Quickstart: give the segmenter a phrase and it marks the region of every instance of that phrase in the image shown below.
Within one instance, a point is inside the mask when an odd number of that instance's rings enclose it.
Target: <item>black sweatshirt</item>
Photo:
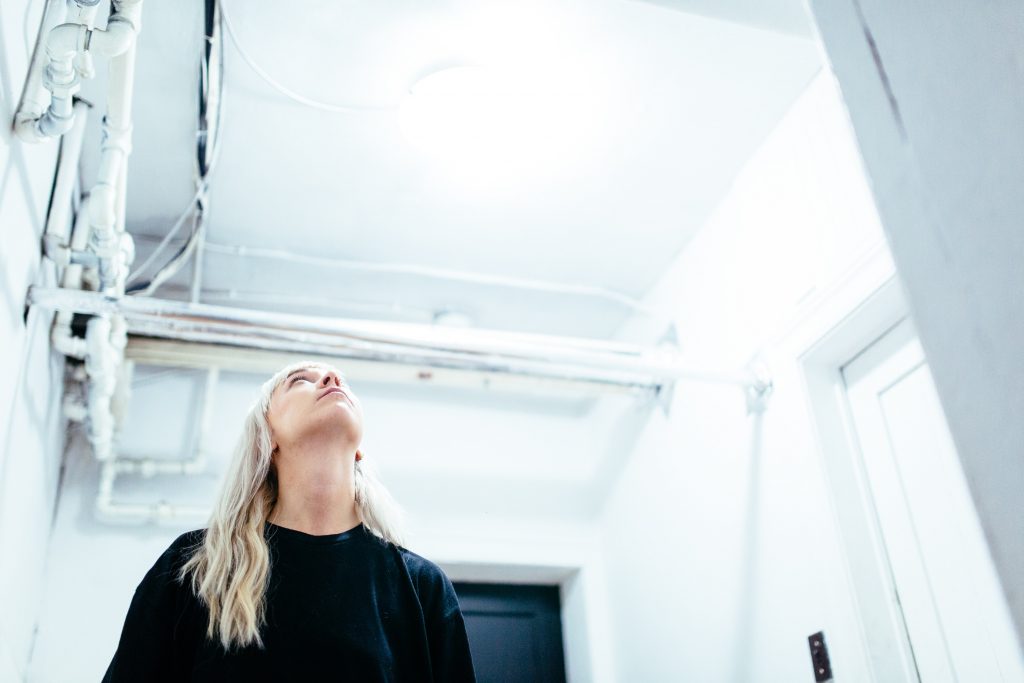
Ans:
[[[260,630],[266,647],[251,646],[229,652],[206,637],[208,611],[187,584],[176,581],[177,572],[187,558],[186,551],[202,542],[203,529],[183,533],[168,547],[141,581],[129,607],[119,644],[104,678],[105,683],[175,681],[312,681],[474,683],[475,678],[464,620],[451,581],[437,565],[415,553],[372,534],[363,524],[338,534],[313,535],[268,523],[264,524],[272,561],[267,596],[267,624]]]

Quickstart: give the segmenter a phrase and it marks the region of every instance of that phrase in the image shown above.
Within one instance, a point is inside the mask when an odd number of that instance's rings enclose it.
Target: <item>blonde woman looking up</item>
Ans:
[[[267,381],[247,417],[217,503],[206,528],[183,533],[164,552],[138,585],[126,617],[120,640],[103,680],[111,683],[152,681],[232,681],[475,682],[475,675],[462,613],[450,580],[436,564],[402,546],[400,511],[359,449],[364,430],[362,404],[337,370],[323,364],[304,362],[284,368]]]

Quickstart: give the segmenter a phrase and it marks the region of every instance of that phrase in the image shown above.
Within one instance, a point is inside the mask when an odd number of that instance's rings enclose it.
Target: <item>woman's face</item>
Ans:
[[[304,443],[323,442],[338,442],[352,449],[358,448],[362,438],[363,426],[363,412],[360,402],[339,372],[332,367],[323,365],[311,365],[291,371],[272,393],[268,418],[272,432],[273,447],[296,448]]]

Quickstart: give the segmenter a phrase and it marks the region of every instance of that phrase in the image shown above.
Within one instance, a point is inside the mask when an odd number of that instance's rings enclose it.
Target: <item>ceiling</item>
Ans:
[[[238,41],[256,64],[286,88],[320,102],[382,109],[337,113],[306,107],[276,92],[241,58],[238,46],[225,36],[224,103],[219,159],[210,180],[209,242],[286,250],[321,258],[322,262],[293,262],[207,250],[201,275],[205,302],[424,323],[443,309],[465,314],[480,327],[603,338],[615,337],[636,312],[613,297],[486,284],[432,274],[379,270],[386,263],[592,288],[642,298],[723,197],[740,168],[821,66],[799,1],[757,2],[598,0],[552,0],[372,3],[308,0],[300,13],[268,0],[230,0],[223,4]],[[146,3],[135,71],[133,151],[128,167],[127,227],[136,236],[140,263],[192,198],[202,3]],[[541,129],[502,153],[459,156],[413,144],[403,133],[395,107],[418,78],[441,68],[469,64],[512,72],[529,82],[546,83],[546,94],[528,100],[527,115],[539,115]],[[96,175],[100,116],[93,116],[82,164],[86,185]],[[106,71],[99,65],[99,78],[83,87],[83,97],[102,103]],[[184,297],[190,276],[187,268],[157,295]]]

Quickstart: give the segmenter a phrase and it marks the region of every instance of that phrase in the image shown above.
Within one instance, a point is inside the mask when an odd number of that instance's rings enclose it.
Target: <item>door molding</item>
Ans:
[[[868,290],[869,281],[860,283],[864,296],[858,304],[798,354],[827,494],[830,501],[846,576],[854,607],[853,621],[858,632],[863,666],[872,680],[899,683],[917,680],[912,653],[876,514],[872,503],[846,399],[841,367],[909,316],[907,301],[900,281],[895,272]]]
[[[865,509],[857,486],[844,485],[859,479],[852,466],[859,461],[851,435],[841,367],[909,314],[907,299],[885,238],[881,238],[816,296],[806,302],[797,313],[765,346],[763,354],[770,367],[792,374],[791,381],[799,384],[806,406],[806,413],[822,487],[835,534],[820,550],[823,571],[835,571],[842,575],[822,582],[824,593],[818,597],[829,615],[826,631],[834,673],[840,681],[875,681],[904,683],[905,678],[893,675],[892,661],[900,661],[908,640],[889,616],[880,629],[865,621],[863,610],[888,594],[882,565],[874,564],[865,572],[851,565],[850,548],[874,542],[874,531],[866,522]],[[875,612],[886,613],[876,606]]]

